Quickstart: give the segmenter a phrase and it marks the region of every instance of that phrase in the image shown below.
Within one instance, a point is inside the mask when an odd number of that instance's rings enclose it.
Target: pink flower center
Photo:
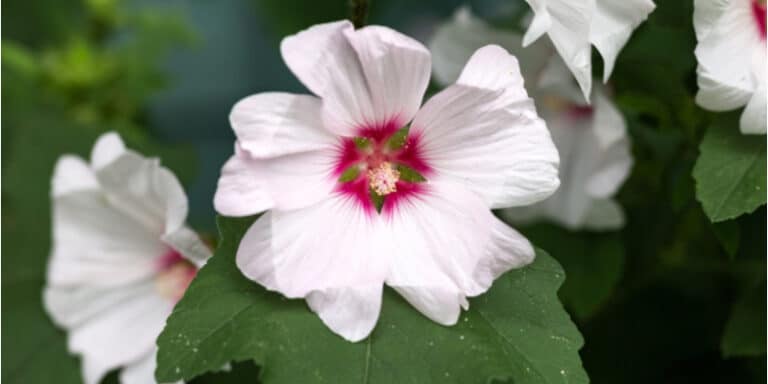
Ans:
[[[757,0],[752,0],[752,11],[759,33],[760,37],[764,40],[766,40],[766,20],[767,14],[766,9],[766,5],[765,1]]]
[[[338,146],[334,175],[338,180],[336,192],[354,199],[368,214],[379,212],[388,214],[404,199],[424,192],[426,178],[433,171],[424,158],[419,136],[409,132],[407,127],[401,128],[397,121],[391,121],[381,125],[359,128],[357,137],[342,139]]]
[[[182,257],[182,255],[173,249],[169,249],[166,253],[162,255],[158,261],[158,273],[155,282],[155,286],[158,292],[163,296],[175,302],[181,298],[197,272],[197,268],[191,263]]]

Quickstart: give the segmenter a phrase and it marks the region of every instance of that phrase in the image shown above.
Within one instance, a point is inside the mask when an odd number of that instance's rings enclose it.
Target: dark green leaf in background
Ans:
[[[723,356],[728,357],[761,356],[766,354],[766,285],[764,281],[745,292],[732,308],[731,314],[727,322],[721,345]]]
[[[624,251],[619,233],[606,233],[574,232],[549,224],[541,224],[533,226],[522,228],[523,233],[533,242],[537,244],[547,244],[551,255],[563,266],[567,276],[559,295],[568,309],[578,318],[585,319],[593,315],[609,298],[622,275],[624,260]]]
[[[732,113],[729,118],[723,117],[708,129],[700,147],[700,155],[693,172],[696,183],[696,195],[711,221],[717,222],[734,218],[753,211],[758,207],[766,203],[766,136],[744,135],[739,132],[737,120]]]
[[[201,271],[175,309],[158,341],[159,348],[157,378],[161,381],[187,379],[216,368],[230,361],[255,360],[262,368],[261,380],[267,383],[486,383],[494,379],[509,379],[516,383],[584,383],[588,381],[577,353],[583,340],[557,299],[556,292],[564,277],[561,267],[544,252],[538,250],[536,261],[528,267],[510,272],[496,281],[489,292],[471,301],[470,310],[462,314],[457,325],[446,328],[428,320],[390,290],[385,293],[381,317],[371,337],[359,343],[350,343],[329,331],[301,300],[288,300],[246,279],[235,266],[234,256],[240,239],[252,222],[252,218],[239,219],[219,218],[221,241],[215,255]]]

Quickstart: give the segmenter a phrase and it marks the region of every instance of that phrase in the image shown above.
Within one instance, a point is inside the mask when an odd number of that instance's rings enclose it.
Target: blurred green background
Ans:
[[[2,22],[2,302],[2,380],[11,383],[79,383],[78,361],[66,354],[64,335],[43,314],[40,298],[49,246],[49,180],[56,158],[66,152],[86,156],[96,136],[108,130],[118,130],[134,148],[159,157],[180,176],[190,198],[190,222],[197,230],[216,236],[212,198],[221,165],[232,152],[234,138],[227,120],[230,107],[243,96],[264,91],[306,92],[281,61],[278,45],[282,37],[316,23],[346,18],[350,8],[346,0],[234,0],[228,1],[4,0]],[[624,230],[607,234],[572,232],[544,223],[522,230],[540,247],[546,249],[564,265],[568,278],[559,294],[585,336],[582,359],[593,383],[765,383],[765,259],[766,207],[732,221],[712,225],[695,199],[691,173],[703,134],[710,125],[736,125],[738,113],[715,115],[695,107],[695,39],[691,23],[693,0],[660,0],[649,20],[638,29],[619,57],[612,80],[613,94],[629,125],[636,165],[619,198],[629,219]],[[463,0],[373,0],[368,22],[393,27],[426,43],[436,25],[447,20]],[[473,11],[497,26],[513,26],[528,8],[523,0],[470,1]],[[208,375],[199,382],[240,382],[256,377],[258,368],[242,363],[230,374]]]

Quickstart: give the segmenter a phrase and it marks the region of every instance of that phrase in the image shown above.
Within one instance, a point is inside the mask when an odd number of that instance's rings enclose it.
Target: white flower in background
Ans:
[[[656,7],[652,0],[526,0],[534,12],[534,16],[523,39],[523,45],[528,46],[546,33],[567,66],[576,78],[585,98],[589,100],[592,84],[591,46],[594,45],[604,60],[603,82],[607,82],[613,69],[616,58],[634,30]]]
[[[385,27],[371,26],[356,30],[346,21],[317,25],[283,40],[280,50],[288,67],[316,96],[275,93],[255,94],[235,104],[230,119],[237,137],[234,156],[224,165],[215,198],[216,211],[229,216],[245,216],[267,210],[244,235],[237,252],[237,265],[247,277],[290,298],[306,298],[308,304],[332,330],[352,342],[363,339],[373,330],[380,312],[383,284],[389,285],[426,316],[443,325],[455,324],[469,297],[481,295],[502,272],[531,263],[535,253],[527,240],[492,215],[490,208],[527,205],[548,197],[558,187],[558,155],[544,123],[538,116],[523,87],[517,61],[499,46],[484,46],[469,59],[458,81],[419,107],[430,77],[431,55],[419,42]]]
[[[695,52],[698,62],[697,74],[699,90],[696,96],[696,103],[706,109],[717,111],[727,111],[746,106],[741,116],[740,123],[741,132],[745,134],[766,134],[766,5],[764,0],[695,0],[694,5],[694,25],[698,42]]]
[[[83,380],[87,384],[97,383],[111,370],[121,367],[120,381],[125,384],[154,383],[156,340],[175,304],[182,295],[199,267],[211,254],[194,232],[184,225],[188,209],[186,196],[176,177],[156,159],[149,159],[127,149],[117,134],[109,133],[101,136],[93,148],[90,165],[77,156],[63,155],[56,165],[52,182],[52,214],[53,238],[46,285],[44,289],[44,306],[56,323],[68,331],[68,350],[81,356]]]
[[[592,229],[601,230],[621,227],[624,222],[623,210],[612,198],[628,176],[632,163],[626,125],[620,113],[606,95],[602,87],[595,88],[592,95],[594,102],[592,106],[585,104],[565,65],[546,40],[524,49],[521,45],[522,37],[512,32],[494,29],[472,15],[465,7],[456,12],[453,20],[439,27],[435,34],[430,48],[433,53],[435,77],[446,84],[459,76],[459,63],[465,61],[477,47],[495,41],[518,55],[526,82],[550,131],[561,158],[560,173],[561,185],[555,194],[543,201],[530,206],[503,210],[501,215],[512,221],[528,221],[536,219],[548,219],[572,229]]]

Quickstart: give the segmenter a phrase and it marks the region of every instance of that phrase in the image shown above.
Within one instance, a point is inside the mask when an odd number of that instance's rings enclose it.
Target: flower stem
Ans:
[[[365,25],[368,13],[369,1],[367,0],[349,0],[350,8],[350,16],[351,20],[356,28],[360,28]]]

